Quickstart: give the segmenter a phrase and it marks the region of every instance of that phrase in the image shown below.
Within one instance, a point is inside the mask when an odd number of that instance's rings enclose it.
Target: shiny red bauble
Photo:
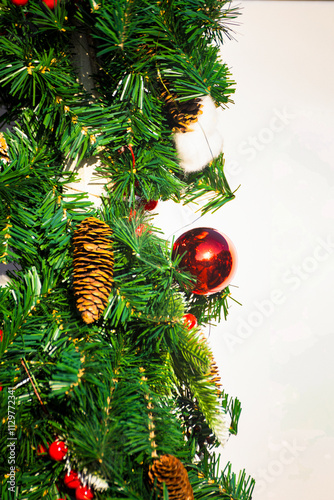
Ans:
[[[51,9],[53,9],[57,4],[57,0],[42,0],[47,6],[48,7]]]
[[[22,6],[28,3],[28,0],[11,0],[11,1],[14,5],[21,6]]]
[[[68,449],[64,442],[57,440],[56,440],[49,446],[49,450],[48,451],[51,458],[57,461],[61,461],[66,456]]]
[[[94,495],[91,489],[87,486],[78,486],[80,487],[76,488],[75,494],[76,500],[90,500],[94,498]]]
[[[234,245],[227,236],[214,229],[205,227],[192,229],[182,234],[175,242],[173,248],[173,257],[181,256],[179,268],[187,271],[197,278],[194,289],[190,290],[195,294],[202,295],[208,295],[222,291],[231,281],[235,273],[237,264],[237,254]]]
[[[68,488],[75,489],[81,486],[81,482],[78,476],[78,473],[74,471],[71,470],[68,474],[65,475],[64,479],[64,483]]]
[[[145,202],[144,203],[144,210],[148,211],[152,211],[153,210],[157,207],[158,203],[158,200],[150,200]]]
[[[197,325],[197,319],[193,314],[189,313],[186,313],[182,318],[183,322],[185,325],[189,330],[196,327]]]

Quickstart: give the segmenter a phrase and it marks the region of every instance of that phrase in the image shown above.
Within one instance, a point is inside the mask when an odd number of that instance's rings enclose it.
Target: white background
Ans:
[[[235,103],[222,113],[227,178],[232,189],[238,188],[235,200],[226,205],[217,213],[196,220],[196,213],[167,201],[159,204],[155,224],[163,229],[167,237],[180,234],[191,227],[202,226],[214,227],[228,235],[236,246],[239,258],[238,270],[233,281],[232,294],[243,306],[232,302],[228,319],[207,332],[219,367],[224,388],[230,395],[241,399],[242,409],[238,437],[232,437],[222,451],[222,463],[231,461],[236,472],[244,468],[256,479],[255,500],[334,500],[332,482],[334,449],[333,376],[334,329],[333,325],[334,239],[334,76],[333,60],[334,42],[334,4],[330,2],[243,1],[239,26],[235,30],[235,40],[225,42],[221,55],[230,68],[237,83]],[[100,190],[84,179],[91,192]]]
[[[191,226],[211,226],[227,234],[234,242],[238,250],[239,264],[232,288],[233,297],[244,305],[240,306],[232,302],[228,318],[208,333],[220,371],[225,391],[241,399],[242,409],[238,437],[232,437],[222,451],[222,462],[230,460],[236,473],[243,468],[258,481],[253,498],[257,500],[295,500],[334,499],[332,476],[334,469],[333,367],[334,337],[333,317],[334,305],[333,283],[334,245],[334,4],[330,2],[244,1],[234,41],[227,41],[222,48],[223,59],[229,66],[237,83],[235,104],[223,111],[226,171],[230,185],[234,190],[240,185],[236,198],[214,215],[206,216]],[[176,229],[176,217],[168,217],[169,209],[167,204],[159,211],[168,235]],[[194,219],[187,211],[180,219],[180,226]]]

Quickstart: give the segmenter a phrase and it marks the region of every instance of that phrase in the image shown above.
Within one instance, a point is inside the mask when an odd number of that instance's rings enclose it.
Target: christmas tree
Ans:
[[[223,389],[213,355],[201,328],[226,316],[231,295],[228,285],[235,266],[235,252],[227,237],[209,228],[190,231],[171,245],[154,225],[153,208],[166,199],[185,204],[204,199],[200,213],[213,212],[235,197],[226,180],[220,135],[216,128],[217,109],[228,105],[235,87],[226,64],[221,60],[220,47],[239,12],[224,0],[0,0],[0,66],[1,100],[4,110],[0,140],[0,254],[2,265],[11,264],[6,286],[0,287],[1,477],[1,499],[117,499],[251,499],[254,483],[244,472],[234,473],[230,463],[221,464],[218,449],[236,431],[241,408],[238,399],[230,398]],[[81,165],[90,161],[103,190],[96,202],[80,186]],[[210,255],[208,263],[195,261],[202,244]]]

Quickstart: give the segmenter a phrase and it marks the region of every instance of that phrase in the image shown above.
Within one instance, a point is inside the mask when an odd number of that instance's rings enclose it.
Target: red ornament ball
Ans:
[[[222,291],[231,281],[235,273],[237,264],[237,254],[234,245],[227,236],[214,229],[205,227],[192,229],[182,234],[175,242],[173,248],[173,257],[181,256],[179,267],[191,273],[197,280],[192,293],[200,295],[208,295]]]
[[[48,7],[51,9],[53,9],[57,4],[57,0],[43,0],[43,1],[46,5]]]
[[[81,486],[81,482],[78,476],[78,473],[72,470],[67,474],[65,475],[64,479],[64,483],[68,488],[75,489]]]
[[[52,443],[51,444],[48,451],[49,451],[49,456],[53,459],[57,461],[61,461],[66,456],[68,449],[64,442],[57,440]]]
[[[197,325],[197,319],[193,314],[189,313],[186,313],[182,318],[185,325],[189,330],[196,327]]]
[[[148,211],[152,211],[153,210],[157,207],[158,203],[158,200],[150,200],[145,202],[144,203],[144,210]]]
[[[87,486],[80,486],[76,488],[75,494],[76,500],[89,500],[93,499],[94,495],[91,489]]]
[[[28,0],[11,0],[13,4],[18,6],[22,6],[28,3]]]

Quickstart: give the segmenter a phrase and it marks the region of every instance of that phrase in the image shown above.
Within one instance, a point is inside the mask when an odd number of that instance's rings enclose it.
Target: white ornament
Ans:
[[[201,108],[202,114],[199,115],[197,121],[189,126],[189,131],[185,132],[175,132],[174,139],[178,155],[181,168],[187,173],[203,170],[202,169],[222,152],[223,146],[223,139],[220,120],[220,114],[221,110],[215,106],[214,102],[210,96],[204,96],[201,100]]]

